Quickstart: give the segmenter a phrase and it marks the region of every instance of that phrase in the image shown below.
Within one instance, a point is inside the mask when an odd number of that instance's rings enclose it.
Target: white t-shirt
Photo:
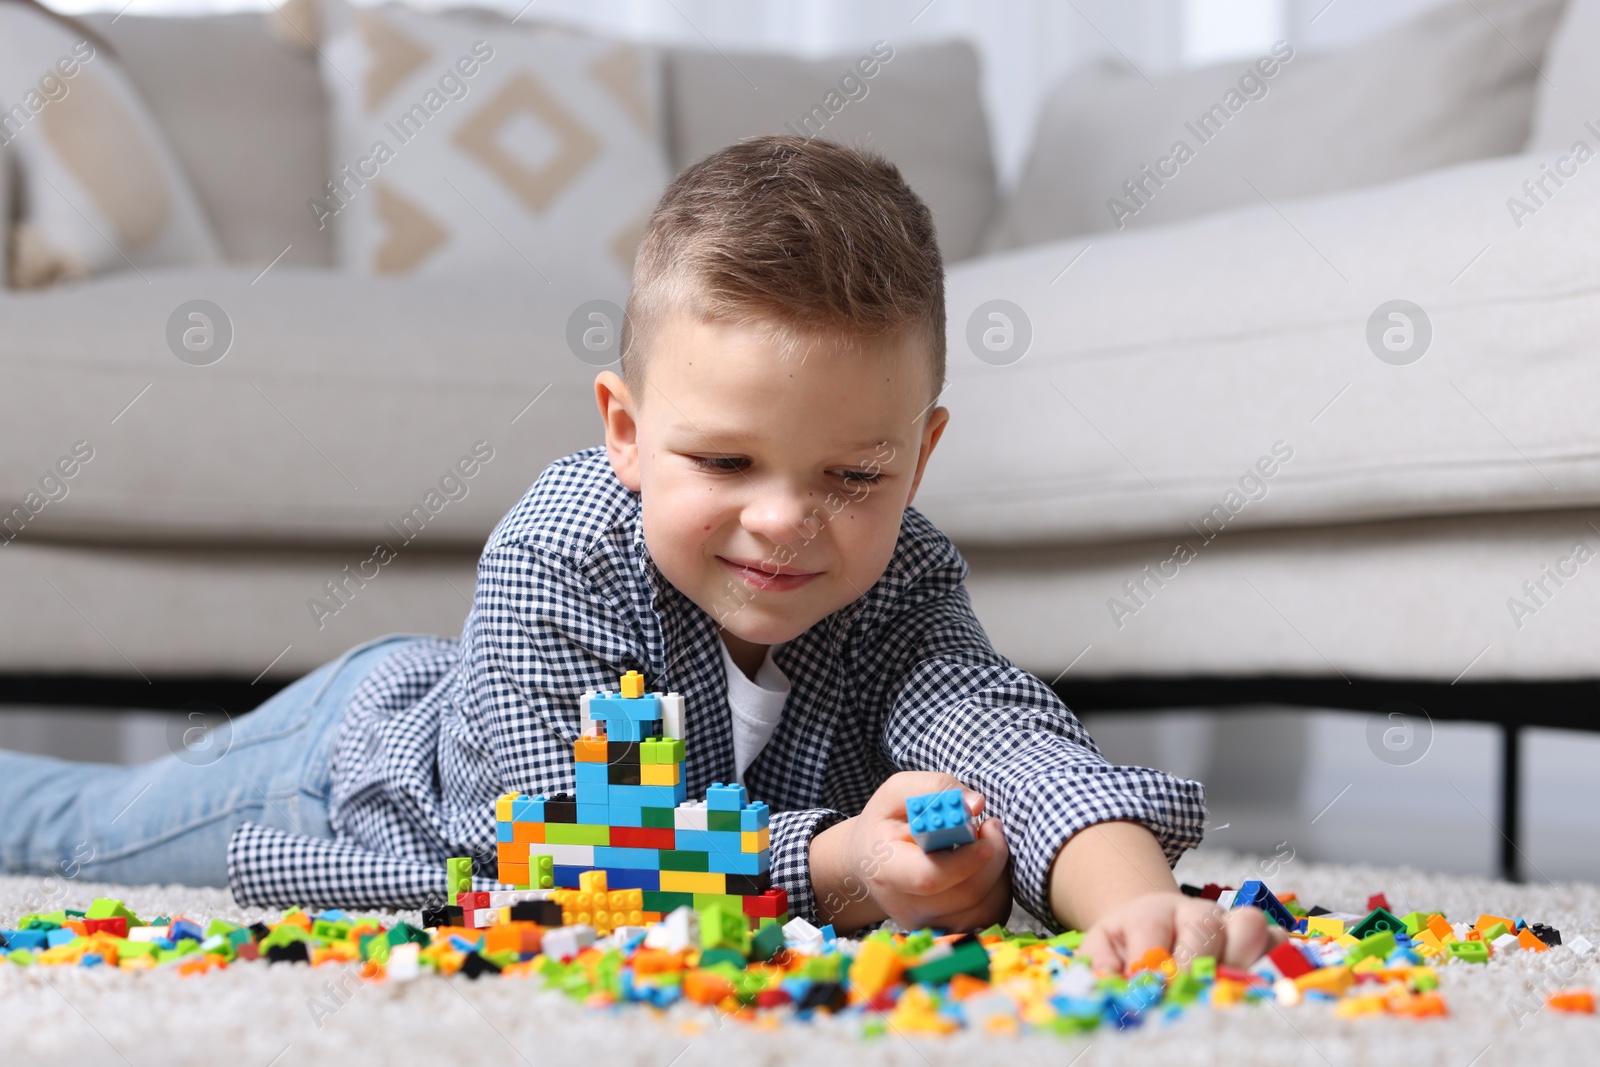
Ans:
[[[727,674],[727,691],[732,723],[734,753],[738,784],[744,784],[745,772],[769,741],[780,719],[791,687],[789,681],[773,661],[772,645],[752,682],[734,661],[725,643],[719,639],[724,666]]]

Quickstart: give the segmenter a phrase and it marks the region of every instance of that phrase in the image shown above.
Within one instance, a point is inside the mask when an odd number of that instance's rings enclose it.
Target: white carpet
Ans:
[[[340,972],[331,967],[244,965],[187,979],[170,972],[128,974],[105,969],[0,967],[0,1064],[143,1065],[227,1064],[231,1067],[431,1064],[447,1067],[568,1064],[745,1067],[785,1064],[894,1064],[909,1067],[966,1067],[987,1063],[1088,1067],[1159,1062],[1275,1067],[1292,1064],[1468,1067],[1600,1061],[1600,1020],[1541,1010],[1518,1021],[1511,1001],[1543,1005],[1543,989],[1600,984],[1600,964],[1562,948],[1538,955],[1518,953],[1481,964],[1443,967],[1440,982],[1452,1014],[1444,1020],[1335,1019],[1327,1005],[1249,1005],[1221,1013],[1194,1009],[1174,1023],[1123,1033],[1104,1029],[1084,1040],[958,1035],[952,1038],[857,1037],[858,1022],[821,1021],[766,1030],[740,1023],[717,1024],[710,1010],[682,1005],[664,1017],[638,1007],[594,1012],[530,981],[425,977],[409,985],[348,982],[343,1006],[318,1022],[314,1000],[333,1008]],[[1454,919],[1473,919],[1482,910],[1551,923],[1569,940],[1580,933],[1600,945],[1600,886],[1581,884],[1524,886],[1405,870],[1310,864],[1294,860],[1266,880],[1270,886],[1340,911],[1360,911],[1369,892],[1385,891],[1395,911],[1438,908]],[[176,913],[250,921],[261,915],[238,907],[225,891],[166,887],[128,888],[57,882],[49,901],[36,899],[52,887],[40,879],[0,878],[0,925],[10,925],[22,911],[85,906],[96,895],[120,896],[142,916]],[[1264,876],[1260,859],[1212,852],[1186,857],[1178,874],[1193,884]]]

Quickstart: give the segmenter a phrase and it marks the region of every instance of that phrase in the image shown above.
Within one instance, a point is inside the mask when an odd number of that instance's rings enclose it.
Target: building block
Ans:
[[[707,814],[707,829],[712,832],[729,833],[738,833],[742,831],[741,812],[722,809],[709,808]]]
[[[642,764],[638,767],[637,784],[664,786],[677,786],[681,780],[681,763],[655,763],[653,764]]]
[[[580,800],[577,806],[577,823],[569,825],[577,827],[589,827],[609,831],[610,824],[609,803],[584,802]],[[595,840],[589,843],[603,844],[607,841]]]
[[[672,849],[660,852],[660,870],[666,870],[700,872],[704,873],[709,871],[708,855],[705,851]]]
[[[681,741],[684,737],[684,700],[683,695],[669,692],[661,697],[662,721],[662,737]],[[677,760],[682,760],[681,750]]]
[[[1293,941],[1283,941],[1267,955],[1283,977],[1293,980],[1317,968],[1298,947]]]
[[[525,862],[519,864],[502,861],[498,865],[497,879],[502,884],[517,886],[531,886],[531,869],[529,863]]]
[[[580,845],[584,846],[609,845],[609,825],[599,824],[561,823],[547,823],[545,827],[546,847],[553,845]],[[530,846],[530,851],[541,851],[541,846]]]
[[[1292,930],[1297,926],[1297,920],[1267,888],[1260,880],[1253,879],[1243,882],[1236,892],[1230,908],[1253,906],[1263,911],[1272,922],[1286,930]],[[1358,927],[1353,933],[1358,938],[1363,936]],[[1400,928],[1401,924],[1395,919],[1395,928]]]
[[[614,888],[639,890],[658,891],[660,887],[660,870],[652,868],[629,869],[625,868],[608,868],[607,872],[611,879]]]
[[[757,875],[770,870],[770,851],[752,852],[716,852],[708,853],[708,871],[725,874]]]
[[[757,852],[770,848],[770,827],[764,827],[757,831],[745,831],[740,833],[740,849],[744,852]]]
[[[636,828],[644,826],[642,813],[643,807],[612,803],[608,803],[609,820],[614,832],[618,828],[627,827]]]
[[[741,899],[746,916],[776,918],[788,911],[788,900],[786,891],[780,887],[775,887],[758,896],[746,896]]]
[[[547,854],[536,856],[530,855],[529,861],[530,873],[530,883],[533,889],[550,889],[554,887],[554,856]]]
[[[575,744],[575,760],[579,763],[594,763],[605,764],[607,755],[607,741],[605,736],[592,736],[588,737],[580,737]]]
[[[1359,939],[1363,939],[1372,934],[1385,931],[1404,933],[1406,929],[1406,924],[1383,907],[1376,907],[1363,920],[1351,929],[1351,934]]]
[[[667,807],[641,806],[641,825],[648,828],[672,828],[676,827],[675,809]]]
[[[547,843],[530,845],[530,865],[536,864],[534,856],[549,856],[554,864],[587,868],[595,866],[594,859],[594,846],[589,844],[572,844]]]
[[[514,839],[514,828],[515,824],[504,822],[497,822],[496,831],[497,843],[511,843]]]
[[[746,805],[740,812],[740,830],[746,832],[757,831],[770,826],[770,810],[767,804],[763,802],[753,802]]]
[[[611,846],[595,847],[594,854],[594,862],[597,867],[660,870],[660,850],[653,848],[632,848]]]
[[[705,801],[687,801],[676,806],[673,812],[674,825],[677,830],[697,830],[704,831],[708,829],[708,809]]]
[[[610,785],[604,782],[580,782],[575,787],[575,800],[574,821],[583,822],[582,809],[586,806],[591,808],[608,806],[611,800]]]
[[[726,894],[727,876],[723,873],[675,871],[663,870],[660,874],[660,889],[669,892],[706,893]]]
[[[907,820],[912,837],[925,852],[937,851],[976,841],[976,822],[968,812],[960,789],[952,789],[908,798],[906,802]]]
[[[511,824],[512,836],[512,841],[518,844],[543,843],[546,839],[545,831],[546,823],[541,822],[519,822]]]
[[[544,810],[546,798],[541,794],[533,797],[519,796],[513,800],[512,807],[511,821],[518,822],[545,822],[545,814]]]
[[[742,853],[742,835],[738,833],[728,833],[683,829],[676,829],[675,834],[676,847],[681,850],[694,850],[712,853]]]
[[[620,679],[620,690],[623,697],[627,699],[638,699],[644,695],[644,680],[642,674],[636,670],[629,669]]]
[[[507,793],[496,800],[496,822],[509,822],[514,821],[514,803],[521,795],[516,793]]]
[[[610,844],[615,847],[626,848],[664,850],[675,850],[675,831],[669,828],[662,829],[613,825],[610,834]]]
[[[707,789],[706,802],[709,810],[739,812],[749,802],[743,785],[715,782]]]
[[[603,761],[580,761],[575,764],[575,780],[579,789],[578,798],[580,803],[585,802],[585,797],[580,788],[587,784],[596,784],[604,786],[609,784],[609,773],[611,765]]]
[[[546,800],[544,805],[545,823],[561,822],[566,823],[576,823],[576,799],[572,794],[558,793]]]
[[[455,857],[447,859],[447,896],[453,900],[456,895],[471,888],[473,862],[470,857]]]
[[[606,765],[607,777],[606,781],[610,785],[641,785],[643,768],[636,762],[630,763],[619,763],[613,762]],[[649,783],[669,785],[676,784],[675,782]]]

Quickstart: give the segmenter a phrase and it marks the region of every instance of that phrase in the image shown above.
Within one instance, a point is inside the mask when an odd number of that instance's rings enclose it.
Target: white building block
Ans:
[[[530,857],[549,854],[556,865],[564,865],[590,867],[596,866],[594,859],[594,845],[534,843],[529,845]]]
[[[662,726],[662,736],[666,738],[684,738],[684,697],[680,694],[670,692],[661,696]]]

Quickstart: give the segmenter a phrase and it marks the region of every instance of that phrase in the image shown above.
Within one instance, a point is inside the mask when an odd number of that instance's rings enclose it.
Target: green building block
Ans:
[[[727,946],[719,946],[702,950],[700,957],[700,968],[705,969],[719,963],[730,963],[739,968],[741,975],[746,962],[746,956],[735,948]]]
[[[1482,933],[1482,938],[1485,943],[1491,944],[1499,937],[1509,932],[1508,928],[1505,923],[1496,923]]]
[[[660,870],[667,870],[705,873],[709,870],[709,854],[691,850],[664,849],[659,852]]]
[[[1345,959],[1346,963],[1352,965],[1367,957],[1375,957],[1385,961],[1397,946],[1394,930],[1383,930],[1362,938],[1358,944],[1349,947]]]
[[[817,983],[838,983],[841,979],[844,957],[836,952],[832,954],[808,957],[801,966],[800,972],[803,977]]]
[[[785,946],[785,938],[781,927],[774,922],[762,926],[752,937],[750,943],[750,958],[760,961],[770,960],[774,954]]]
[[[641,809],[641,821],[644,828],[669,829],[675,828],[674,808],[651,807],[647,806]]]
[[[1403,922],[1408,936],[1414,936],[1427,927],[1429,914],[1419,911],[1413,911],[1405,916]]]
[[[405,943],[416,943],[425,947],[431,942],[431,937],[424,930],[405,922],[399,922],[386,933],[386,938],[392,947]]]
[[[152,942],[140,942],[128,941],[118,945],[118,954],[120,959],[138,958],[152,955],[157,952],[158,946]]]
[[[1379,907],[1374,909],[1359,923],[1348,932],[1357,938],[1362,940],[1374,933],[1385,931],[1401,931],[1405,929],[1405,923],[1384,908]]]
[[[712,904],[698,909],[702,949],[726,948],[735,949],[742,958],[748,956],[750,947],[750,933],[747,921],[742,911],[734,911],[722,904]]]
[[[644,890],[642,894],[643,910],[659,912],[664,915],[680,907],[694,907],[694,895],[690,893]]]
[[[284,923],[279,925],[270,931],[268,935],[260,941],[260,947],[263,953],[271,947],[284,946],[296,941],[311,941],[311,934],[296,925]],[[179,941],[177,945],[193,944],[193,941]]]
[[[545,827],[545,841],[550,844],[569,844],[605,846],[609,844],[610,827],[608,825],[573,823],[547,823]]]
[[[126,907],[122,901],[111,898],[97,898],[92,902],[90,907],[84,915],[85,918],[94,919],[125,918],[131,920],[136,918],[133,912]]]
[[[727,832],[736,833],[741,832],[741,813],[736,811],[707,810],[707,830],[714,832]]]
[[[1482,941],[1466,940],[1460,940],[1447,943],[1447,947],[1453,957],[1459,960],[1470,962],[1486,963],[1489,958],[1489,946]]]
[[[743,916],[743,898],[737,895],[704,893],[694,893],[692,905],[697,911],[712,906],[717,906]]]
[[[375,961],[379,963],[386,963],[393,947],[386,936],[381,934],[363,934],[360,938],[360,956],[365,961]]]
[[[913,981],[931,985],[947,982],[957,974],[966,974],[989,980],[989,957],[986,949],[978,940],[972,939],[960,943],[950,953],[909,969],[906,975]]]
[[[530,880],[534,889],[549,889],[554,888],[553,857],[547,854],[534,857],[530,869]]]
[[[352,928],[352,923],[345,921],[333,921],[321,919],[315,919],[311,931],[313,938],[324,941],[341,941],[347,939]]]
[[[1204,981],[1214,981],[1216,977],[1217,961],[1215,957],[1207,956],[1194,958],[1190,968],[1195,977]]]
[[[448,902],[454,904],[459,893],[471,891],[473,863],[470,857],[452,857],[447,860],[447,882]]]

